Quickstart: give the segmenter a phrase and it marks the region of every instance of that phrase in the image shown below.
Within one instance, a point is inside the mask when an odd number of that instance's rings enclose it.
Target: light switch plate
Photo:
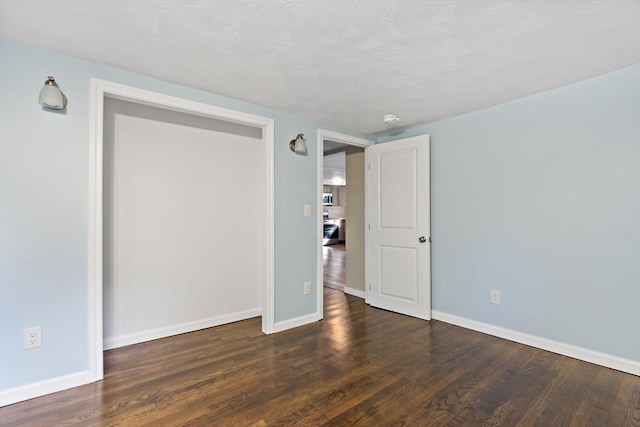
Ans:
[[[310,217],[311,215],[311,206],[310,204],[306,204],[305,206],[304,204],[304,217]]]

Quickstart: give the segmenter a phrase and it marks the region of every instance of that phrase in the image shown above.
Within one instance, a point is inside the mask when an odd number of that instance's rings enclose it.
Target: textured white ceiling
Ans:
[[[0,37],[40,47],[284,111],[365,134],[378,134],[391,130],[380,120],[384,114],[393,113],[402,118],[396,127],[409,127],[450,117],[602,74],[640,62],[640,0],[217,0],[58,0],[0,0]]]

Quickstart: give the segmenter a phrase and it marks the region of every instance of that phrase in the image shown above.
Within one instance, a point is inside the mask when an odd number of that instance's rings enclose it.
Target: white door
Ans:
[[[430,206],[429,135],[425,135],[376,145],[366,148],[367,177],[366,202],[367,207],[366,258],[367,302],[373,306],[427,320],[431,318],[430,259]]]

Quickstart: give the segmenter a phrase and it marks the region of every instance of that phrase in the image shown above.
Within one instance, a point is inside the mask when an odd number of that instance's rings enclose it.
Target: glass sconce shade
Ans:
[[[302,154],[307,152],[307,149],[305,141],[304,136],[303,134],[298,134],[296,138],[296,139],[290,141],[289,146],[290,150],[298,154]]]
[[[39,103],[45,107],[51,109],[57,110],[64,109],[67,103],[67,99],[65,95],[61,92],[53,77],[49,76],[42,89],[39,95]]]

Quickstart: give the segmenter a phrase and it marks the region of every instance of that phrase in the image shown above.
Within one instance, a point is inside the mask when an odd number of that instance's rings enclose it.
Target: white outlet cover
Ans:
[[[501,303],[500,298],[500,291],[496,290],[492,290],[491,293],[491,303],[495,304],[499,304]]]
[[[26,328],[24,331],[24,338],[23,349],[27,349],[39,347],[41,346],[41,327],[34,327],[32,328]]]

